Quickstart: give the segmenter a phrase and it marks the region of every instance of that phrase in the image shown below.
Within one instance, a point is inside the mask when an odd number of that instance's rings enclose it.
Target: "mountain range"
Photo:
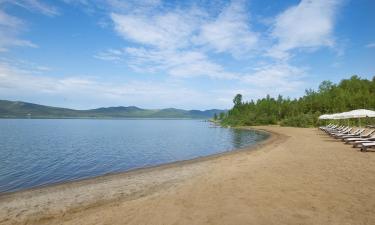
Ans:
[[[42,105],[19,101],[0,100],[0,118],[186,118],[199,119],[212,118],[215,113],[219,114],[227,111],[225,110],[214,109],[201,111],[202,110],[186,110],[173,108],[159,109],[144,109],[134,106],[127,106],[107,107],[85,110],[80,110],[48,106]]]

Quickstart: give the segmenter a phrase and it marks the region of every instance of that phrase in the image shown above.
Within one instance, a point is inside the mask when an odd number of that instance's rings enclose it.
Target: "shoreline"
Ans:
[[[61,225],[110,224],[152,225],[179,224],[185,225],[198,224],[232,225],[258,224],[262,225],[275,224],[329,224],[333,225],[352,224],[375,224],[375,155],[370,152],[363,153],[326,135],[314,128],[299,128],[270,126],[250,127],[271,132],[271,137],[253,148],[202,158],[119,174],[111,175],[18,193],[0,197],[0,225],[21,224],[57,224]]]
[[[58,186],[71,185],[75,185],[72,183],[87,183],[94,182],[99,179],[109,177],[107,178],[113,177],[114,180],[116,176],[134,175],[138,174],[145,173],[155,170],[161,170],[194,163],[210,160],[227,155],[232,154],[243,151],[253,151],[260,148],[265,145],[269,143],[274,136],[280,134],[270,132],[265,130],[248,127],[233,127],[230,129],[237,129],[252,130],[258,132],[264,133],[268,136],[265,139],[258,142],[249,146],[226,151],[205,156],[200,156],[195,158],[183,160],[175,161],[167,163],[145,167],[136,168],[124,171],[108,173],[101,175],[85,178],[79,179],[81,178],[48,184],[15,191],[4,192],[0,192],[0,199],[5,198],[9,195],[13,195],[20,194],[24,192],[33,191],[38,191],[39,189],[54,188],[58,188]]]
[[[211,118],[205,117],[195,117],[197,118],[191,117],[141,117],[29,117],[31,118],[23,117],[0,117],[0,119],[11,119],[9,120],[15,119],[36,120],[69,120],[69,119],[73,120],[77,119],[88,120],[198,120],[207,121]]]
[[[182,170],[200,170],[201,164],[214,161],[225,157],[243,154],[249,154],[261,150],[263,147],[285,139],[284,135],[267,130],[250,127],[239,127],[231,129],[241,129],[254,130],[257,132],[262,132],[268,134],[267,138],[253,145],[246,147],[215,154],[153,166],[133,169],[126,171],[106,174],[94,177],[67,181],[11,192],[0,193],[0,218],[6,218],[0,221],[0,224],[12,220],[13,214],[19,222],[26,220],[29,221],[36,221],[43,220],[61,212],[70,213],[89,208],[96,207],[110,203],[119,199],[124,200],[130,200],[149,195],[158,190],[162,187],[177,183],[195,174],[186,174],[181,179],[177,179],[174,175],[165,177],[158,182],[145,180],[153,176],[165,173],[174,173],[178,170],[179,175],[184,174]],[[101,185],[108,183],[115,183],[119,181],[129,181],[130,185],[134,179],[136,184],[138,177],[144,177],[145,182],[140,182],[143,184],[137,184],[138,187],[126,194],[122,191],[108,196],[103,197],[101,192],[98,196],[84,196],[86,198],[69,201],[61,204],[61,198],[54,198],[61,195],[75,195],[73,194],[64,192],[75,192],[80,189],[94,189],[99,190]],[[41,213],[40,209],[34,210],[34,209],[46,204],[46,200],[51,203],[52,207],[48,209],[49,213]],[[27,200],[36,201],[30,205]]]

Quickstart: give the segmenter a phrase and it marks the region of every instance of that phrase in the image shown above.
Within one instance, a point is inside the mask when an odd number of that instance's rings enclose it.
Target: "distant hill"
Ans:
[[[14,101],[0,100],[0,118],[198,118],[212,118],[215,113],[218,114],[227,110],[221,110],[215,109],[200,111],[202,110],[185,110],[172,108],[160,109],[144,109],[133,106],[123,107],[125,106],[113,107],[106,107],[87,110],[77,110],[65,108],[54,107],[18,101]]]

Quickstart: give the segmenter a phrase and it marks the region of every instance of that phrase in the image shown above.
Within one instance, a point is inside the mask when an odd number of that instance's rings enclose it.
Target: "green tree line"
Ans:
[[[284,126],[309,127],[320,125],[326,121],[319,121],[318,117],[323,114],[328,114],[348,111],[356,109],[366,109],[375,110],[375,77],[370,80],[361,78],[355,75],[348,79],[343,79],[337,84],[327,81],[323,81],[319,86],[318,90],[306,90],[304,96],[297,99],[284,98],[280,94],[276,99],[268,95],[264,98],[255,101],[243,102],[241,94],[237,94],[233,100],[234,106],[225,115],[221,115],[219,119],[223,125],[241,126],[242,125],[263,125],[278,124]]]

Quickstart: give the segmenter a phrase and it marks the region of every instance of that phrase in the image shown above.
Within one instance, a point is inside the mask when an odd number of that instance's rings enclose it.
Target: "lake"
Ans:
[[[140,119],[118,120],[82,119],[0,119],[0,192],[11,192],[54,183],[93,177],[110,173],[120,172],[138,168],[147,167],[220,153],[252,145],[267,138],[267,134],[254,131],[216,127],[210,123],[199,120],[174,120]]]

